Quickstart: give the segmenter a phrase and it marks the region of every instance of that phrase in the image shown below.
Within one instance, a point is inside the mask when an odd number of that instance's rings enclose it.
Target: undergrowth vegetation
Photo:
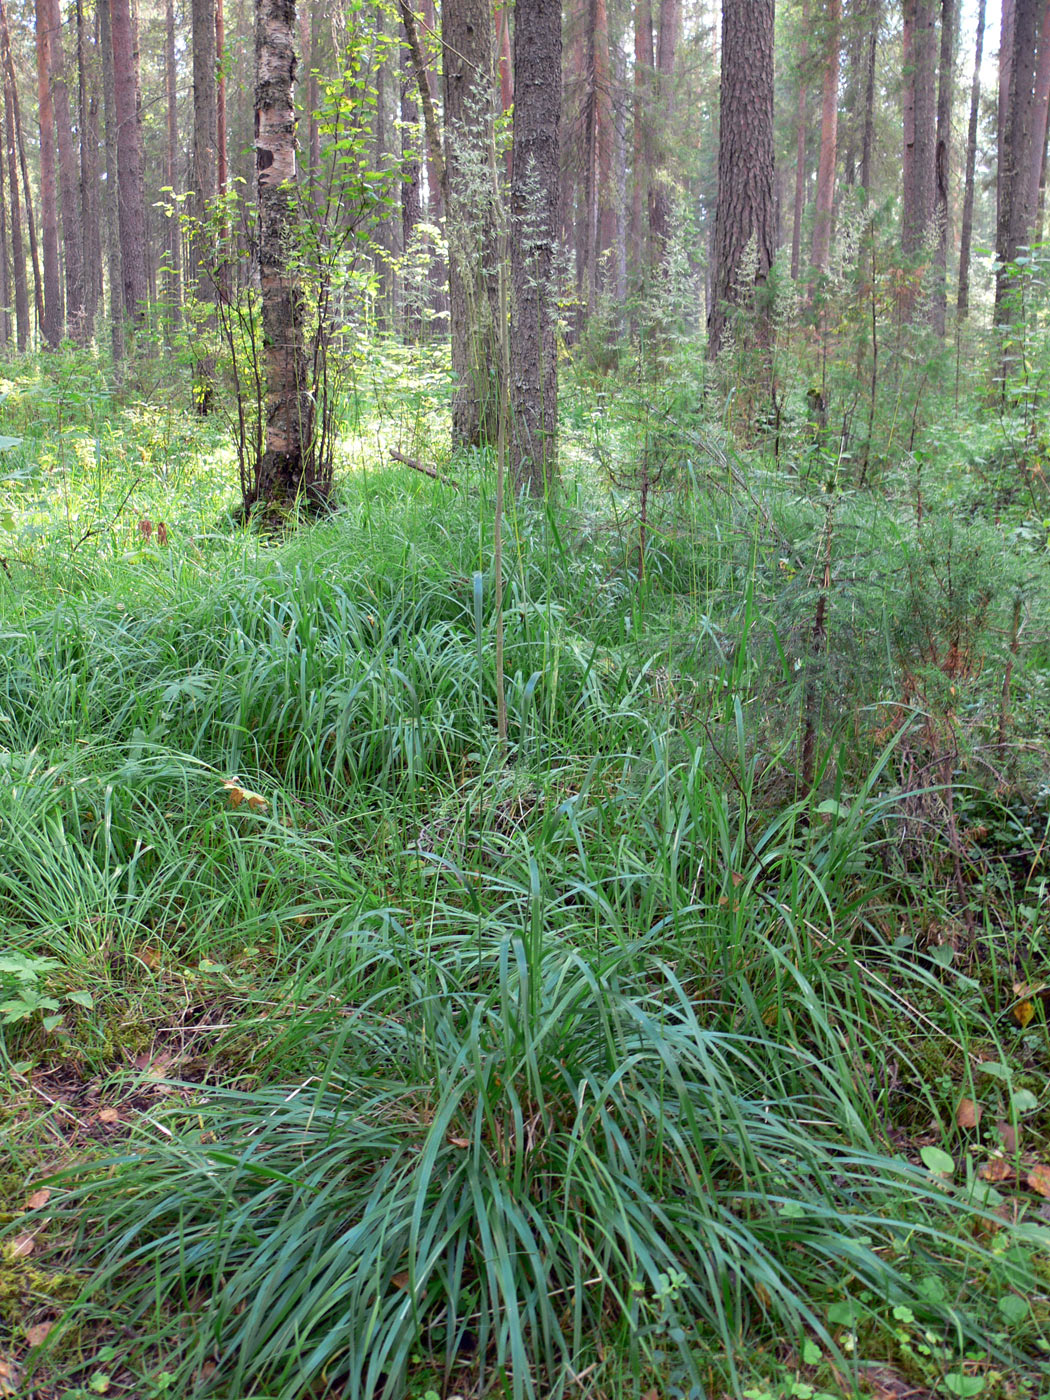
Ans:
[[[112,400],[98,365],[83,356],[12,367],[5,387],[0,592],[0,1036],[8,1154],[0,1312],[19,1371],[35,1395],[397,1396],[482,1391],[516,1396],[877,1394],[877,1374],[944,1396],[1039,1396],[1047,1386],[1047,1040],[1044,1001],[1048,682],[1046,485],[1031,467],[1019,486],[1012,423],[956,425],[883,466],[874,490],[820,436],[795,385],[783,423],[748,452],[699,412],[699,387],[637,414],[583,373],[566,387],[564,500],[548,510],[511,507],[504,607],[508,750],[496,744],[492,473],[484,456],[455,461],[456,486],[382,462],[386,445],[430,443],[435,388],[388,346],[383,403],[357,386],[332,515],[279,536],[243,528],[232,508],[235,471],[221,431],[170,406],[159,381]]]

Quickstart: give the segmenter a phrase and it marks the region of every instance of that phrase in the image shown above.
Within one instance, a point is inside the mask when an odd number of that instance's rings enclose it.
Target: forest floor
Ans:
[[[193,417],[150,363],[118,399],[83,355],[7,367],[0,415],[0,1126],[0,1396],[61,1397],[579,1396],[1033,1400],[1050,1392],[1050,942],[1046,895],[1050,825],[1050,502],[1038,438],[1018,423],[949,414],[921,452],[888,452],[862,489],[806,427],[804,401],[780,450],[734,448],[719,424],[646,417],[580,379],[564,387],[562,498],[550,510],[511,507],[503,610],[508,742],[496,738],[492,462],[434,449],[444,376],[389,355],[352,396],[333,514],[274,535],[241,528],[226,425]],[[436,464],[455,486],[390,461],[391,446]]]

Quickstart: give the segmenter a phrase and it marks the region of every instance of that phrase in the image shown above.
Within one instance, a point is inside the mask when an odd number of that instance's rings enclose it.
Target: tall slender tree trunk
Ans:
[[[931,325],[936,334],[942,337],[946,334],[947,287],[947,257],[950,214],[949,205],[951,161],[951,121],[954,89],[953,78],[956,8],[955,0],[942,0],[935,150],[935,199],[934,214],[937,242],[935,251],[931,305]]]
[[[3,63],[13,111],[13,127],[22,182],[26,220],[34,282],[34,301],[38,328],[42,329],[44,318],[44,298],[31,188],[26,157],[17,82],[11,51],[10,38],[4,0],[0,0],[0,41],[3,51]]]
[[[256,0],[257,85],[255,90],[257,189],[260,224],[259,250],[266,368],[266,442],[258,468],[254,501],[287,509],[301,497],[312,499],[317,495],[313,458],[313,406],[307,388],[307,370],[303,334],[303,304],[288,246],[293,232],[293,203],[296,175],[294,85],[297,61],[294,50],[295,0]]]
[[[228,179],[227,146],[227,98],[225,60],[225,33],[224,0],[215,0],[216,74],[216,183],[218,195],[223,196],[227,193]]]
[[[120,235],[119,196],[120,177],[117,129],[118,125],[111,27],[111,0],[96,0],[100,26],[100,45],[103,75],[103,105],[106,178],[103,189],[103,222],[105,233],[107,269],[109,289],[109,312],[112,361],[115,381],[118,386],[123,383],[126,348],[125,339],[125,283]]]
[[[144,325],[147,311],[146,232],[143,157],[136,48],[130,0],[108,0],[113,64],[118,172],[118,205],[124,302],[125,310],[133,326]]]
[[[10,79],[5,68],[3,74],[5,129],[5,151],[10,204],[10,217],[13,281],[17,348],[21,353],[27,349],[30,335],[30,320],[27,279],[19,193],[14,112]]]
[[[62,13],[58,0],[44,0],[44,12],[49,30],[50,89],[58,156],[58,168],[65,277],[66,324],[70,335],[79,345],[85,342],[89,329],[85,323],[84,258],[79,162],[73,138],[62,31]]]
[[[1000,35],[1000,44],[998,60],[997,157],[997,225],[1000,214],[1002,194],[1002,173],[1005,167],[1004,142],[1009,121],[1011,72],[1013,53],[1013,40],[1016,0],[1001,0]]]
[[[496,17],[497,29],[496,38],[498,54],[498,72],[501,110],[505,115],[512,110],[514,99],[514,79],[511,46],[511,31],[510,12],[507,5],[498,8]],[[512,176],[513,156],[513,140],[505,152],[506,172],[509,180]]]
[[[98,153],[97,102],[93,112],[94,93],[90,93],[88,40],[85,21],[83,0],[76,0],[77,66],[78,91],[77,98],[80,174],[80,202],[84,257],[84,324],[86,341],[93,336],[101,282],[101,242],[98,206]]]
[[[935,197],[935,79],[937,54],[935,0],[904,0],[904,19],[902,33],[904,92],[902,210],[901,246],[904,257],[917,264],[933,222]],[[914,279],[902,294],[902,311],[910,320],[918,306],[918,288]]]
[[[6,195],[4,185],[2,160],[0,162],[0,344],[6,352],[11,336],[11,320],[10,316],[11,294],[8,255],[8,224]],[[0,134],[0,143],[2,143],[2,134]]]
[[[868,25],[865,82],[864,117],[860,174],[860,184],[870,199],[871,192],[872,164],[874,145],[874,124],[876,69],[879,30],[881,22],[881,0],[867,0],[865,11]]]
[[[678,144],[673,139],[675,75],[675,64],[681,24],[681,0],[660,0],[656,62],[657,104],[661,126],[660,159],[652,173],[650,184],[650,227],[652,254],[655,264],[663,264],[666,260],[670,235],[673,185],[667,153]]]
[[[59,256],[59,236],[54,118],[51,90],[51,29],[46,0],[36,0],[36,47],[38,90],[38,119],[40,138],[40,196],[44,284],[44,316],[42,330],[45,342],[50,349],[57,349],[62,339],[64,323]]]
[[[193,283],[195,298],[202,308],[213,306],[216,295],[216,234],[213,205],[217,195],[217,151],[216,14],[215,0],[192,0],[191,8],[193,76],[193,193],[189,275]],[[201,335],[194,351],[193,382],[194,405],[199,414],[207,416],[213,405],[214,359],[207,342],[215,324],[212,312],[204,309],[201,314]]]
[[[490,0],[445,0],[441,15],[446,153],[445,157],[452,364],[457,381],[452,414],[452,441],[456,447],[496,441],[499,393],[498,291],[494,274],[496,245],[492,197],[480,172],[487,169],[492,139],[493,78],[492,73],[493,30]]]
[[[808,61],[808,42],[804,34],[801,45],[798,78],[799,85],[796,115],[796,153],[791,255],[791,276],[797,281],[800,271],[802,218],[805,202],[806,165],[806,152],[808,128],[808,119],[807,115],[808,97],[806,68]],[[802,21],[805,30],[807,20],[806,9],[803,5]]]
[[[557,375],[553,278],[558,222],[562,43],[561,0],[516,0],[514,42],[513,182],[511,192],[511,272],[513,292],[510,339],[511,468],[516,488],[540,497],[551,483],[556,469]]]
[[[838,105],[842,0],[827,0],[826,21],[827,26],[825,62],[822,91],[821,137],[811,264],[819,271],[825,272],[829,261],[834,200],[837,153]]]
[[[1047,139],[1048,117],[1050,113],[1050,0],[1045,0],[1038,44],[1038,61],[1035,75],[1034,98],[1027,193],[1026,198],[1026,218],[1029,228],[1034,228],[1038,208],[1040,184],[1044,168]]]
[[[167,266],[165,297],[169,327],[174,328],[179,324],[181,305],[181,267],[180,206],[178,200],[178,127],[176,69],[174,0],[165,0],[165,65],[167,120],[166,182],[172,193],[173,209],[168,221]]]
[[[1020,250],[1029,240],[1036,211],[1029,204],[1029,187],[1035,117],[1036,43],[1045,0],[1014,0],[1012,51],[1009,61],[1010,76],[1006,126],[1002,141],[1002,164],[1000,168],[996,251],[999,268],[996,277],[996,325],[1004,325],[1013,321],[1018,313],[1013,295],[1011,265],[1015,263]]]
[[[648,214],[652,176],[652,91],[655,62],[654,58],[652,0],[636,0],[634,10],[633,141],[633,175],[631,221],[631,253],[638,282],[643,284],[647,275],[650,255],[648,233]]]
[[[401,244],[406,256],[413,250],[417,228],[422,220],[421,169],[418,146],[419,110],[413,98],[414,81],[407,76],[412,70],[410,53],[404,47],[402,53],[400,88],[400,114],[402,178],[400,183],[401,197]],[[422,308],[418,301],[418,287],[412,296],[403,296],[404,330],[411,339],[419,339],[423,328]]]
[[[968,127],[964,192],[960,239],[957,309],[957,316],[960,321],[967,317],[969,304],[969,279],[975,194],[975,173],[981,86],[981,78],[986,12],[986,0],[979,0],[976,32],[975,53]]]
[[[776,227],[774,165],[774,0],[749,0],[745,6],[736,0],[723,0],[718,191],[715,220],[711,298],[708,313],[708,356],[714,358],[721,348],[729,311],[743,297],[754,297],[755,339],[761,346],[769,343],[770,323],[765,291],[775,249]],[[754,250],[753,283],[745,288],[740,274],[745,252],[752,243]]]

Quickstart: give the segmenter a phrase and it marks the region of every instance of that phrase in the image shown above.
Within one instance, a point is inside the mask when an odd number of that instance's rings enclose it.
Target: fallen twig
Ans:
[[[441,484],[460,490],[459,481],[443,476],[433,468],[418,460],[403,454],[395,449],[390,449],[390,456],[394,460],[437,481]]]

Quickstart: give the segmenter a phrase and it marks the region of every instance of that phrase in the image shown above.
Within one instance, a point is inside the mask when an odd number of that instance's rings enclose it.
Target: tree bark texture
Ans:
[[[165,73],[167,116],[166,182],[174,200],[178,193],[178,127],[176,70],[174,0],[165,0]],[[175,199],[173,215],[168,220],[168,266],[165,295],[169,322],[173,327],[178,323],[181,304],[181,247],[179,205]]]
[[[802,216],[805,204],[806,154],[808,127],[807,113],[808,99],[807,80],[808,42],[805,36],[806,20],[806,10],[803,6],[802,17],[803,28],[798,73],[798,92],[796,116],[796,154],[791,253],[791,276],[797,281],[800,272]]]
[[[147,308],[147,295],[144,176],[137,51],[129,0],[109,0],[117,130],[118,190],[118,208],[125,309],[133,325],[144,324]]]
[[[10,217],[12,260],[12,274],[15,308],[16,344],[19,351],[24,352],[28,347],[30,332],[30,319],[27,278],[19,193],[15,127],[11,80],[5,68],[3,75],[5,128],[5,152],[10,200]]]
[[[452,363],[457,382],[452,411],[452,442],[459,448],[497,441],[500,346],[494,210],[488,156],[491,147],[494,85],[492,72],[493,30],[489,0],[444,0],[441,16],[443,61],[447,230],[449,247],[449,291]]]
[[[670,238],[673,189],[669,158],[670,150],[678,145],[674,128],[675,64],[681,26],[681,0],[660,0],[656,62],[657,111],[660,122],[659,159],[650,175],[650,228],[652,255],[656,266],[665,263]]]
[[[83,0],[76,0],[77,65],[78,87],[77,101],[80,167],[80,202],[84,257],[84,304],[85,340],[90,340],[94,333],[94,324],[102,287],[102,257],[98,192],[99,180],[98,159],[99,143],[97,93],[89,80],[89,71],[92,66],[93,48],[89,43]]]
[[[975,173],[981,86],[981,76],[986,14],[986,0],[979,0],[975,46],[975,55],[968,126],[963,208],[961,224],[957,305],[957,315],[960,321],[967,317],[969,302],[969,275],[972,239],[975,192]]]
[[[860,184],[869,196],[871,192],[872,164],[874,145],[874,122],[876,70],[879,31],[881,23],[881,0],[867,0],[866,13],[868,26],[866,70],[865,81],[864,118],[860,174]]]
[[[554,296],[554,266],[558,223],[562,45],[561,0],[516,0],[514,42],[514,106],[511,206],[511,272],[513,293],[510,348],[511,466],[515,488],[539,497],[551,483],[556,469],[557,375]]]
[[[36,47],[38,90],[38,121],[40,137],[40,202],[44,289],[44,314],[42,329],[45,344],[52,349],[58,348],[62,338],[64,325],[59,258],[59,240],[56,155],[53,106],[51,92],[51,29],[46,0],[36,0]]]
[[[1029,229],[1034,228],[1045,156],[1047,127],[1050,110],[1050,0],[1044,0],[1044,5],[1038,44],[1038,60],[1035,74],[1034,103],[1030,148],[1028,185],[1026,199],[1026,219]]]
[[[904,126],[901,248],[906,257],[915,258],[920,253],[934,216],[935,188],[934,168],[935,140],[936,9],[935,0],[904,0],[903,42]]]
[[[103,209],[109,289],[109,313],[111,337],[111,351],[115,377],[120,383],[125,355],[125,285],[120,234],[119,193],[120,178],[117,128],[118,124],[111,30],[111,0],[97,0],[99,18],[103,75],[103,91],[106,179],[103,189]]]
[[[85,320],[84,257],[79,161],[73,136],[62,32],[62,12],[58,0],[45,0],[45,11],[50,32],[49,54],[51,81],[51,96],[57,141],[59,185],[65,276],[66,323],[70,336],[79,344],[84,344],[88,330]]]
[[[280,507],[292,506],[300,496],[313,500],[317,491],[312,462],[313,407],[307,384],[307,366],[304,348],[302,295],[290,260],[290,242],[293,235],[293,202],[296,174],[294,85],[297,61],[294,49],[295,0],[256,0],[256,41],[257,81],[255,90],[257,191],[260,227],[259,249],[266,383],[265,449],[258,465],[255,500]]]
[[[1029,204],[1029,184],[1036,109],[1035,90],[1037,37],[1046,0],[1014,0],[1012,43],[1006,125],[1001,144],[1002,162],[1000,169],[996,251],[1000,268],[996,276],[996,324],[1003,324],[1014,319],[1015,312],[1010,295],[1011,279],[1009,267],[1030,238],[1035,211]]]
[[[755,297],[755,335],[760,344],[768,340],[769,324],[764,292],[775,249],[776,226],[774,176],[774,0],[723,0],[718,188],[715,222],[711,298],[708,314],[708,356],[715,357],[723,344],[728,310]],[[754,270],[744,287],[740,274],[748,245],[754,246]]]
[[[934,271],[931,304],[931,325],[936,334],[942,337],[946,334],[947,287],[947,259],[950,213],[949,205],[951,162],[951,121],[954,90],[953,75],[955,40],[956,0],[942,0],[935,148],[935,194],[934,217],[937,241],[934,259]]]
[[[654,57],[652,10],[651,0],[636,0],[634,11],[633,177],[630,245],[636,269],[642,277],[649,261],[648,216],[652,170],[651,94],[653,85]]]
[[[837,154],[838,100],[842,6],[841,0],[827,0],[826,17],[826,50],[822,91],[821,137],[811,263],[818,271],[825,272],[829,262],[834,201]]]

